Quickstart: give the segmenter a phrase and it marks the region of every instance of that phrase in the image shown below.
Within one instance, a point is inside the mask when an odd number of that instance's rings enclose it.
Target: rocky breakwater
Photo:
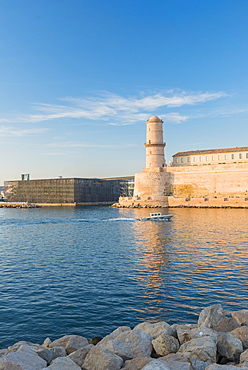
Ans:
[[[19,342],[8,348],[0,350],[0,370],[81,370],[168,370],[221,370],[248,369],[248,310],[242,310],[226,313],[219,303],[204,309],[199,315],[198,324],[176,324],[170,325],[164,321],[155,323],[145,322],[138,324],[134,329],[124,326],[118,328],[104,338],[96,337],[89,341],[84,337],[76,335],[67,335],[52,342],[48,337],[42,345],[25,342]]]

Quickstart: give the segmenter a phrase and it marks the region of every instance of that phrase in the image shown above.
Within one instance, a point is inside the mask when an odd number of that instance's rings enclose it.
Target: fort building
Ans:
[[[173,157],[173,161],[172,166],[182,166],[203,165],[218,164],[241,163],[248,163],[248,147],[234,147],[236,148],[231,148],[202,150],[181,152],[176,153]]]
[[[153,116],[146,123],[146,166],[141,173],[135,173],[134,196],[120,197],[117,206],[126,207],[135,207],[139,206],[156,207],[236,207],[243,207],[248,208],[248,147],[241,147],[180,152],[173,155],[173,161],[171,166],[166,166],[164,155],[163,129],[162,126],[163,122],[158,116]]]

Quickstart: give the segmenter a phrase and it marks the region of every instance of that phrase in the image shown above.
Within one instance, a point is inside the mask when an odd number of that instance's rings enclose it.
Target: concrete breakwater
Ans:
[[[202,310],[196,323],[175,324],[171,325],[163,321],[154,323],[148,322],[141,323],[132,329],[125,326],[119,327],[104,338],[96,337],[88,341],[85,337],[77,335],[67,335],[52,342],[48,337],[41,345],[28,342],[19,342],[5,349],[0,350],[0,370],[38,370],[42,369],[59,370],[146,370],[232,370],[240,368],[248,370],[248,309],[230,312],[226,312],[220,304],[215,304]]]

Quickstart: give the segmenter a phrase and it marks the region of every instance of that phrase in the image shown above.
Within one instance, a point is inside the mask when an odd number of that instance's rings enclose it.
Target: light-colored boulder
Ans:
[[[177,327],[177,333],[180,344],[182,344],[194,338],[199,338],[207,336],[212,337],[215,341],[217,338],[217,334],[214,330],[204,327],[198,328],[198,325],[197,327],[185,325],[181,325]]]
[[[226,316],[224,310],[221,305],[222,304],[217,304],[210,306],[201,311],[200,315],[199,316],[198,323],[199,327],[206,327],[212,329],[216,331],[227,332],[229,332],[240,326],[240,325],[237,321],[232,318]]]
[[[132,331],[132,329],[130,327],[126,326],[121,326],[119,327],[109,334],[113,339],[114,339],[121,334]]]
[[[24,341],[20,341],[9,347],[7,349],[7,353],[14,352],[15,352],[22,348],[22,349],[25,348],[27,349],[30,348],[35,351],[37,351],[39,349],[45,349],[47,348],[41,345],[30,342]]]
[[[94,346],[89,352],[86,357],[83,365],[83,369],[86,370],[118,370],[122,367],[123,361],[123,359],[111,351],[102,347],[98,346]]]
[[[135,355],[132,350],[129,344],[130,343],[124,343],[126,342],[117,339],[111,339],[111,335],[110,338],[107,340],[101,341],[99,344],[100,347],[107,349],[115,353],[116,355],[121,357],[124,361],[129,360],[135,357]]]
[[[158,337],[159,335],[164,334],[173,335],[175,332],[175,330],[171,328],[171,326],[167,323],[164,321],[153,323],[146,321],[148,322],[143,322],[137,325],[136,325],[134,329],[138,329],[142,330],[149,335],[154,339]]]
[[[248,327],[246,326],[242,326],[240,327],[235,329],[230,333],[232,334],[239,339],[240,339],[243,345],[243,348],[246,349],[248,348]]]
[[[133,359],[125,361],[125,366],[121,369],[124,370],[142,370],[144,367],[145,366],[150,363],[153,359],[149,357],[138,357]]]
[[[239,369],[235,366],[229,365],[225,365],[213,364],[209,366],[205,369],[208,370],[237,370]]]
[[[192,368],[190,362],[182,355],[177,353],[175,354],[170,354],[166,356],[162,357],[161,356],[158,360],[165,363],[167,367],[171,370],[192,370]]]
[[[48,347],[51,342],[52,342],[50,338],[48,337],[47,337],[42,344],[42,346]]]
[[[179,344],[178,340],[174,337],[169,335],[163,334],[161,335],[159,335],[156,339],[152,340],[152,344],[155,351],[159,356],[165,356],[171,353],[175,353],[177,352],[179,348]]]
[[[225,358],[229,360],[233,360],[237,358],[243,350],[242,342],[232,334],[230,333],[220,333],[222,332],[218,333],[217,342],[217,350],[218,354]]]
[[[184,343],[180,348],[178,352],[182,354],[187,358],[191,360],[195,359],[200,361],[213,363],[216,362],[216,357],[217,347],[215,341],[210,337],[203,337],[201,338],[195,338],[189,341]]]
[[[67,355],[66,351],[64,347],[60,346],[61,347],[55,347],[51,348],[53,353],[53,359],[56,359],[58,357],[63,357],[67,356]]]
[[[143,330],[135,329],[130,331],[125,331],[117,336],[115,339],[112,339],[110,334],[109,338],[105,337],[103,341],[99,342],[97,345],[105,348],[110,349],[116,353],[122,354],[122,358],[124,356],[129,359],[137,357],[150,357],[152,350],[152,346],[151,342],[153,338],[147,334]]]
[[[47,362],[45,360],[38,356],[34,349],[33,349],[29,346],[25,344],[23,344],[14,352],[12,351],[5,355],[4,357],[0,358],[0,370],[38,370],[42,369],[47,366]]]
[[[54,360],[53,360],[52,364],[42,370],[50,369],[48,370],[81,370],[81,367],[80,367],[76,364],[68,357],[59,357]]]
[[[69,354],[79,349],[88,345],[89,344],[87,339],[84,337],[77,335],[66,335],[50,343],[49,346],[51,348],[61,346],[65,348],[67,354]]]
[[[89,351],[95,346],[91,344],[89,345],[88,345],[75,351],[68,355],[68,357],[72,359],[78,366],[82,367],[84,361],[86,357],[86,356],[89,352]]]
[[[141,370],[171,370],[164,362],[157,360],[152,360],[149,364],[142,368],[144,369]]]
[[[241,352],[240,359],[240,363],[248,362],[248,350],[244,351],[242,354]]]
[[[239,310],[237,311],[231,312],[232,317],[240,324],[242,324],[248,322],[248,310],[246,309],[241,309],[243,310]]]

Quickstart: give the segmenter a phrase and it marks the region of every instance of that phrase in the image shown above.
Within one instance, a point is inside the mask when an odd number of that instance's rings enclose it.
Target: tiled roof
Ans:
[[[248,152],[248,146],[246,147],[239,147],[231,148],[215,149],[199,150],[193,151],[179,152],[173,155],[173,157],[181,156],[198,155],[221,153],[240,152]]]

